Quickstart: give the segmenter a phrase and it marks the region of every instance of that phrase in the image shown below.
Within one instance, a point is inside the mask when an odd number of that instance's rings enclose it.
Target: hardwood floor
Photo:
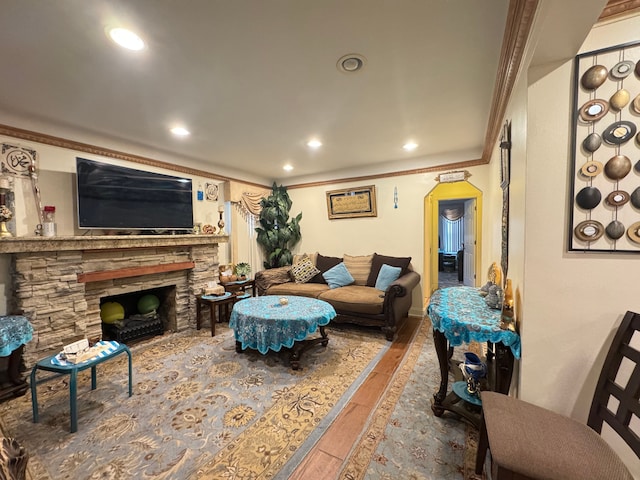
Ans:
[[[422,319],[414,317],[408,317],[391,346],[322,437],[289,478],[299,480],[314,478],[320,478],[324,480],[336,479],[342,469],[343,464],[367,423],[368,418],[386,389],[394,374],[401,362]]]

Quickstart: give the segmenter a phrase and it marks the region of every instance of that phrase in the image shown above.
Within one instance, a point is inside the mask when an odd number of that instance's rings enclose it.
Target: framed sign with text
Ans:
[[[375,185],[367,186],[329,191],[326,194],[328,213],[329,219],[364,217],[377,217]]]

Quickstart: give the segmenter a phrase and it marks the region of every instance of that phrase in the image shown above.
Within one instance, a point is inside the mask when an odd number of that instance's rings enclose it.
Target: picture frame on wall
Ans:
[[[575,56],[572,82],[573,94],[572,131],[571,146],[572,162],[570,172],[569,216],[567,237],[569,251],[639,253],[640,249],[640,144],[637,135],[640,119],[640,41],[604,48]]]
[[[335,190],[326,192],[326,199],[329,219],[368,217],[377,217],[376,194],[376,190],[374,185],[360,187]]]

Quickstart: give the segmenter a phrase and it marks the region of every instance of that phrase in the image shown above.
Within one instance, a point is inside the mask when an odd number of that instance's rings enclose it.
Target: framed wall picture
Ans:
[[[368,186],[329,191],[326,192],[326,196],[329,219],[349,218],[360,217],[377,217],[376,198],[376,190],[374,185]]]
[[[574,62],[573,89],[573,128],[571,145],[573,160],[570,172],[569,221],[567,238],[569,251],[616,252],[640,253],[640,142],[637,132],[640,125],[640,41],[602,49],[578,55]]]

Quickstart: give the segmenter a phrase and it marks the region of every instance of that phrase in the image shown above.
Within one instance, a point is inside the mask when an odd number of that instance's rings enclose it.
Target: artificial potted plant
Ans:
[[[236,265],[235,270],[236,274],[238,275],[241,280],[245,280],[247,277],[251,272],[251,267],[248,263],[244,262],[241,262]]]
[[[285,186],[277,186],[274,181],[271,195],[261,200],[261,211],[259,219],[260,226],[255,229],[257,233],[257,243],[263,248],[265,255],[264,267],[267,269],[290,265],[293,257],[290,249],[301,239],[300,227],[299,223],[302,217],[302,212],[295,217],[289,218],[289,213],[292,203]]]

